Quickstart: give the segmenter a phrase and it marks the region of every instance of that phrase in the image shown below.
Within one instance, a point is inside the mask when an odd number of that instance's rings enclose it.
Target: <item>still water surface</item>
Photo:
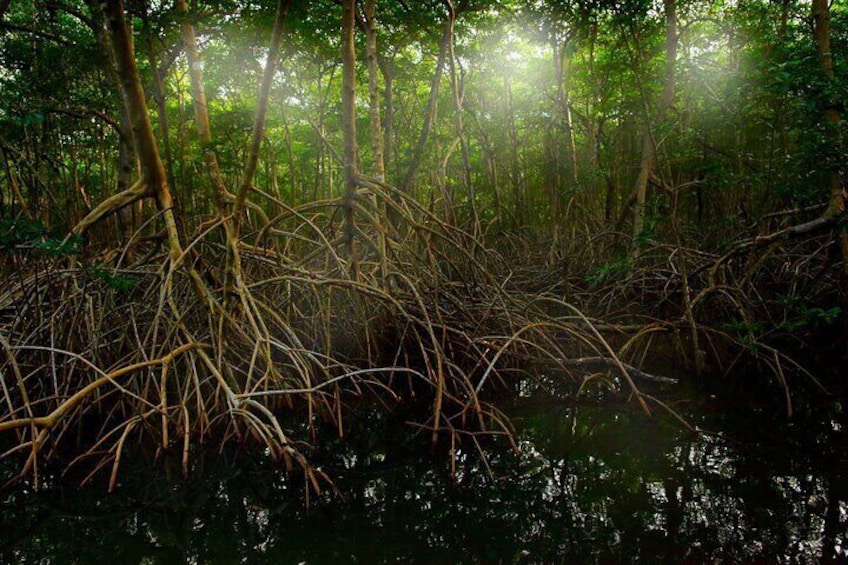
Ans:
[[[0,560],[4,563],[309,563],[811,563],[848,561],[848,442],[846,413],[833,397],[802,406],[790,421],[777,410],[724,403],[703,393],[670,401],[708,434],[692,434],[668,418],[647,419],[630,404],[580,405],[555,399],[517,398],[508,409],[520,433],[519,454],[490,445],[485,463],[473,453],[460,453],[452,479],[447,457],[420,453],[426,437],[386,416],[373,414],[352,424],[344,441],[336,441],[313,455],[334,480],[343,498],[329,490],[305,504],[303,483],[258,462],[231,464],[226,456],[204,458],[196,472],[205,478],[187,483],[128,471],[119,492],[108,496],[101,485],[85,491],[59,487],[33,494],[17,490],[4,493],[0,535]]]

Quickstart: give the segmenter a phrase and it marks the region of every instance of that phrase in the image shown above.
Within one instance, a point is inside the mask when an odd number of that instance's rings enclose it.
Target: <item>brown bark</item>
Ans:
[[[117,130],[119,137],[119,160],[118,165],[117,192],[118,196],[132,188],[138,173],[138,163],[132,135],[130,118],[125,104],[119,110],[119,121],[108,118],[107,123]],[[119,91],[122,87],[113,50],[104,26],[104,14],[99,6],[92,6],[93,16],[89,22],[101,49],[107,56],[104,60],[104,70]],[[117,209],[118,228],[122,235],[124,242],[128,242],[140,225],[141,207],[141,199],[146,194],[135,194],[131,191],[122,198],[118,198],[117,202],[127,202]],[[103,209],[107,214],[112,212],[107,209]]]
[[[585,152],[585,168],[589,190],[593,193],[597,191],[596,174],[599,163],[599,145],[598,141],[599,131],[599,121],[596,113],[599,106],[599,98],[603,83],[605,79],[599,79],[596,67],[596,48],[598,32],[598,27],[596,23],[589,26],[588,35],[588,53],[585,57],[584,61],[588,68],[588,73],[594,83],[590,90],[594,93],[587,97],[585,103],[585,125],[586,131]]]
[[[369,82],[369,113],[373,159],[372,172],[373,176],[380,182],[386,182],[386,169],[384,153],[386,146],[384,138],[381,118],[380,95],[378,80],[379,68],[376,31],[376,0],[365,0],[364,7],[364,20],[363,25],[366,36],[366,51]],[[387,283],[389,276],[389,271],[387,261],[387,251],[388,247],[386,231],[379,228],[378,242],[381,265],[382,280]],[[381,203],[379,207],[382,216],[386,215],[386,203]],[[390,81],[386,80],[386,94],[390,98]]]
[[[122,0],[105,3],[106,16],[119,79],[123,90],[126,109],[135,146],[141,167],[142,180],[140,181],[155,198],[163,217],[169,242],[169,251],[172,262],[176,262],[181,258],[183,251],[177,229],[173,207],[173,200],[167,180],[167,176],[160,156],[147,110],[145,97],[135,60],[132,34],[124,17],[124,9]],[[131,198],[142,191],[136,189],[135,193],[131,191],[124,196]]]
[[[296,206],[298,198],[299,181],[294,150],[294,141],[292,132],[284,109],[282,115],[284,127],[288,161],[289,176],[290,202],[291,206]],[[283,198],[279,192],[279,188],[277,185],[277,177],[275,173],[274,178],[274,183],[277,188],[277,196],[282,202]]]
[[[565,136],[567,156],[571,171],[571,180],[576,184],[578,180],[578,165],[575,138],[571,112],[570,95],[566,83],[570,79],[571,65],[571,57],[569,53],[569,38],[561,43],[555,36],[553,42],[553,60],[554,58],[557,92],[557,121],[561,123],[562,129]],[[560,165],[563,160],[558,157],[557,160]],[[556,183],[561,186],[558,178]],[[557,176],[561,175],[558,170]]]
[[[153,196],[143,177],[130,187],[108,198],[100,203],[79,222],[75,226],[72,230],[75,235],[82,235],[93,225],[103,218],[132,204],[144,198]]]
[[[146,42],[147,58],[150,69],[154,69],[152,80],[152,91],[157,107],[157,115],[163,158],[169,184],[173,186],[175,182],[173,171],[173,161],[170,140],[169,125],[166,108],[165,97],[165,90],[163,78],[168,65],[161,69],[158,63],[149,19],[145,4],[144,9],[143,25]]]
[[[638,252],[638,238],[643,234],[646,209],[647,193],[647,187],[655,165],[656,149],[654,141],[651,132],[647,132],[643,135],[640,168],[635,182],[634,189],[633,228],[634,252]]]
[[[354,206],[354,201],[357,187],[358,167],[358,150],[356,138],[355,107],[355,52],[354,39],[355,17],[355,0],[342,0],[342,40],[341,44],[342,74],[342,119],[344,144],[343,157],[344,173],[345,177],[344,220],[345,240],[352,266],[356,269]]]
[[[220,216],[226,215],[229,206],[234,198],[227,188],[221,173],[216,153],[211,147],[212,139],[202,66],[197,46],[195,30],[188,16],[188,9],[185,0],[177,0],[177,9],[183,16],[181,32],[189,68],[193,106],[198,136],[202,149],[204,166],[211,181],[216,207]]]
[[[381,121],[380,96],[378,84],[378,73],[375,6],[377,0],[366,0],[364,6],[366,37],[367,64],[369,81],[369,106],[371,139],[373,155],[373,175],[380,181],[386,181],[386,176],[384,153],[384,144]]]
[[[649,123],[643,138],[640,170],[635,183],[633,193],[635,198],[633,216],[633,229],[634,251],[637,251],[637,241],[644,229],[644,225],[647,197],[647,188],[655,166],[657,146],[655,136]],[[669,109],[673,106],[675,89],[675,69],[677,53],[677,29],[676,0],[664,0],[666,23],[666,64],[664,84],[656,119],[656,123],[662,123],[665,119]]]
[[[326,121],[329,96],[338,65],[333,64],[329,69],[329,75],[324,86],[324,77],[323,72],[317,77],[317,91],[321,93],[315,111],[318,117],[316,122],[310,120],[317,137],[315,141],[317,146],[314,173],[314,179],[311,199],[316,200],[320,198],[329,198],[333,181],[334,167],[329,164],[330,160],[335,157],[335,153],[328,156],[328,152],[332,152],[332,145],[326,143]]]
[[[495,218],[502,221],[503,211],[499,191],[500,191],[497,153],[495,149],[494,144],[490,138],[486,124],[482,123],[480,119],[479,112],[473,110],[470,114],[474,122],[477,135],[477,140],[485,160],[488,177],[487,182],[487,186],[493,195]],[[477,98],[476,105],[481,109],[486,109],[488,105],[487,99],[483,91],[477,93]]]
[[[515,117],[511,82],[509,75],[505,72],[503,77],[505,96],[504,102],[506,115],[508,119],[508,130],[510,142],[510,159],[513,194],[514,217],[517,227],[522,227],[525,220],[526,202],[527,197],[520,145],[520,138]]]
[[[248,192],[252,186],[258,162],[261,145],[264,135],[265,124],[270,90],[274,75],[278,66],[282,33],[282,25],[291,0],[279,0],[277,5],[271,41],[258,98],[252,133],[252,140],[241,184],[238,191],[233,209],[234,224],[233,235],[238,239],[241,218]]]
[[[0,155],[2,155],[7,182],[12,194],[13,202],[17,202],[21,209],[27,217],[32,218],[33,216],[32,212],[20,189],[20,187],[16,180],[16,176],[9,161],[9,157],[4,149],[0,150]]]
[[[476,205],[472,179],[469,149],[464,131],[463,118],[464,85],[457,71],[458,62],[455,54],[454,43],[454,27],[456,19],[456,13],[452,0],[445,0],[449,10],[450,33],[449,48],[450,77],[455,113],[455,128],[460,147],[463,167],[463,177],[466,195],[473,225],[472,233],[475,237],[480,235],[481,231],[479,217]],[[454,214],[452,208],[444,219],[450,223],[453,219]],[[445,200],[447,204],[453,205],[453,196],[452,191]]]
[[[164,167],[162,163],[147,110],[145,97],[135,59],[132,32],[125,19],[123,0],[115,0],[103,4],[109,33],[109,38],[134,143],[139,160],[141,177],[132,187],[104,201],[85,217],[72,231],[78,235],[82,233],[91,225],[106,215],[146,196],[153,196],[161,213],[168,242],[168,253],[172,268],[180,267],[185,257],[178,230],[173,201]],[[212,298],[196,270],[188,264],[188,272],[198,298],[207,306],[211,306]]]
[[[453,20],[454,13],[452,11],[446,23],[440,42],[439,52],[434,72],[430,82],[430,90],[427,104],[424,114],[424,120],[417,144],[413,151],[402,182],[400,186],[401,191],[407,194],[411,193],[414,180],[420,166],[427,142],[436,117],[437,102],[441,79],[450,41],[452,36]]]
[[[834,79],[833,57],[831,52],[830,31],[830,18],[828,0],[814,0],[812,6],[812,12],[814,24],[814,37],[820,61],[820,69],[830,84]],[[842,176],[836,163],[831,164],[832,171],[829,177],[830,205],[827,214],[834,215],[844,212],[845,207],[845,196]],[[826,95],[823,112],[824,121],[828,131],[837,148],[841,146],[839,131],[841,116],[837,104]]]
[[[824,98],[823,118],[826,129],[826,134],[830,139],[831,153],[826,160],[828,171],[829,204],[825,213],[825,217],[836,217],[845,215],[847,194],[843,172],[844,161],[843,142],[840,131],[841,125],[841,117],[838,105],[830,93],[826,93]],[[830,13],[828,0],[812,0],[812,14],[814,26],[813,32],[820,63],[820,68],[829,86],[834,82],[834,65],[830,37]],[[843,261],[843,272],[848,276],[848,233],[842,232],[840,239]]]
[[[443,155],[436,173],[437,182],[435,184],[441,196],[442,210],[442,220],[448,225],[455,225],[454,202],[453,191],[449,185],[448,176],[448,164],[453,154],[460,142],[458,135],[448,146]],[[435,201],[436,196],[435,191],[431,194],[431,202]],[[479,227],[477,222],[475,222],[475,230]]]
[[[392,143],[394,132],[394,114],[393,81],[394,77],[393,72],[392,63],[378,53],[377,56],[377,63],[383,78],[384,85],[383,92],[384,109],[383,120],[383,159],[385,166],[390,167],[393,161],[395,154],[393,150]],[[397,173],[397,165],[393,169]]]
[[[131,187],[137,174],[137,160],[130,133],[129,117],[125,108],[121,108],[121,129],[123,133],[119,139],[119,156],[117,185],[118,193],[122,193]],[[136,205],[123,207],[118,210],[119,227],[121,231],[124,242],[128,244],[140,225],[140,210],[135,209],[140,205],[140,199]]]

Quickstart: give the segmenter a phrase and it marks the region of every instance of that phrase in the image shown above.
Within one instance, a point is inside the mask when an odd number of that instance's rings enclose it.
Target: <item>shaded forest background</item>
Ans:
[[[22,458],[23,475],[36,475],[41,457],[84,467],[83,480],[109,469],[114,486],[123,453],[154,447],[178,454],[186,468],[196,443],[252,440],[304,471],[318,489],[321,473],[309,466],[304,439],[317,439],[316,422],[327,422],[343,436],[345,414],[366,396],[388,405],[424,398],[427,409],[410,417],[433,439],[478,446],[478,433],[508,436],[512,427],[486,395],[525,376],[560,375],[576,395],[591,389],[625,392],[648,411],[668,408],[640,387],[669,365],[689,375],[720,375],[739,365],[757,367],[791,416],[794,390],[827,388],[797,359],[845,353],[845,109],[848,9],[825,1],[456,1],[98,2],[0,1],[0,218],[3,406],[0,421],[6,455]]]

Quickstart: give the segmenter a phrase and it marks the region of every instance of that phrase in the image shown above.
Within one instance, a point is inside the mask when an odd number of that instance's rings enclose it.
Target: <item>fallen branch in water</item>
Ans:
[[[626,370],[629,376],[634,379],[649,382],[661,384],[674,385],[678,384],[678,379],[648,373],[630,365],[614,359],[600,356],[595,356],[591,357],[584,357],[573,359],[563,359],[558,361],[564,366],[578,368],[590,372],[595,372],[622,367]]]

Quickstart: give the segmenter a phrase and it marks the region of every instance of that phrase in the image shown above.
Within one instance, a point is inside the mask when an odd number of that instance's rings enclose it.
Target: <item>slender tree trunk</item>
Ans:
[[[117,185],[118,193],[122,193],[131,187],[133,180],[137,175],[137,160],[132,138],[128,115],[125,108],[121,108],[120,112],[121,134],[119,141],[119,151]],[[118,210],[119,225],[125,244],[130,241],[140,224],[140,211],[141,200],[129,206],[124,207]]]
[[[633,215],[633,231],[634,253],[638,252],[638,241],[643,232],[645,219],[648,183],[655,168],[657,146],[655,137],[649,119],[642,143],[642,155],[639,172],[634,188],[635,201]],[[666,63],[664,85],[656,118],[656,124],[663,124],[668,111],[673,105],[675,89],[675,71],[677,47],[677,33],[676,0],[664,0],[666,23]]]
[[[578,165],[574,130],[572,121],[570,95],[566,82],[570,80],[571,68],[571,56],[569,52],[569,40],[567,39],[560,44],[555,36],[553,43],[553,55],[557,85],[557,98],[556,102],[557,122],[561,123],[562,129],[566,142],[565,147],[570,170],[571,180],[576,184],[578,179]],[[561,165],[564,159],[558,159]]]
[[[199,141],[202,146],[203,163],[211,182],[216,206],[219,215],[223,216],[227,214],[229,206],[235,198],[227,189],[221,172],[216,153],[212,146],[212,138],[202,67],[196,41],[195,31],[189,17],[189,12],[185,0],[177,0],[177,8],[183,17],[181,31],[189,69],[194,112]]]
[[[484,92],[480,91],[477,94],[475,111],[469,112],[474,121],[475,129],[477,136],[477,142],[483,155],[486,167],[487,179],[487,187],[492,194],[495,220],[502,221],[504,212],[501,201],[499,191],[499,178],[497,162],[497,154],[494,146],[490,138],[485,124],[481,123],[478,109],[485,112],[488,106],[487,99]]]
[[[655,165],[656,150],[651,131],[643,134],[640,167],[634,188],[635,199],[633,213],[633,236],[634,252],[638,251],[638,240],[642,236],[644,229],[647,195],[647,187]],[[646,126],[649,130],[651,126]]]
[[[435,70],[431,78],[429,95],[427,105],[425,109],[424,120],[417,144],[412,151],[411,158],[400,188],[406,195],[411,193],[414,180],[420,166],[429,136],[431,130],[435,121],[440,84],[452,34],[453,24],[453,19],[455,12],[451,11],[445,25],[440,44]]]
[[[356,136],[355,105],[355,49],[354,40],[355,18],[355,0],[342,0],[342,30],[341,55],[343,68],[342,75],[342,119],[344,146],[343,158],[345,181],[345,191],[344,220],[345,240],[354,274],[357,268],[356,263],[354,207],[354,200],[356,195],[358,171],[358,150]]]
[[[147,57],[150,68],[153,72],[152,84],[154,97],[157,107],[157,118],[159,127],[163,158],[168,181],[171,186],[175,186],[175,178],[173,168],[173,155],[170,142],[170,132],[165,99],[165,89],[161,71],[156,56],[152,32],[145,1],[142,8],[144,13],[143,24],[146,41]]]
[[[278,66],[282,33],[282,26],[291,0],[279,0],[277,5],[270,46],[265,65],[262,83],[258,94],[257,107],[253,123],[251,145],[243,174],[243,178],[238,191],[233,208],[233,235],[236,239],[231,243],[236,243],[240,229],[240,224],[245,205],[248,192],[252,186],[256,171],[262,142],[264,135],[268,101],[271,85]]]
[[[311,200],[317,200],[319,196],[329,198],[331,194],[333,181],[333,166],[328,164],[329,159],[325,141],[326,135],[325,127],[327,111],[327,103],[337,66],[333,65],[330,70],[330,74],[324,87],[324,79],[323,74],[318,75],[316,90],[320,93],[318,103],[315,111],[318,117],[317,122],[313,125],[317,138],[315,142],[317,148],[316,153],[314,176]]]
[[[285,111],[283,111],[282,116],[284,127],[287,150],[288,165],[289,171],[289,187],[290,191],[289,200],[291,206],[296,206],[298,199],[298,189],[300,181],[294,150],[294,141],[290,125],[286,116]],[[281,201],[285,200],[279,192],[276,194]],[[277,185],[276,176],[275,177],[275,186]]]
[[[131,188],[135,179],[139,172],[130,119],[126,105],[122,105],[119,110],[119,157],[116,187],[118,194],[123,194]],[[103,52],[108,55],[105,60],[104,69],[106,73],[111,79],[117,89],[122,89],[121,82],[116,69],[115,55],[104,26],[104,15],[100,7],[92,7],[93,18],[92,23],[93,31]],[[122,235],[124,242],[128,242],[140,225],[142,208],[141,199],[117,210],[118,228]]]
[[[384,108],[383,119],[383,140],[384,144],[383,153],[383,158],[386,168],[391,167],[394,161],[394,166],[392,170],[395,176],[397,175],[397,163],[394,158],[395,154],[393,150],[394,124],[393,71],[391,62],[379,53],[377,53],[377,63],[382,75],[384,84],[383,93]]]
[[[512,182],[514,204],[514,217],[518,227],[522,227],[525,219],[525,212],[527,197],[519,144],[520,143],[514,108],[511,84],[509,77],[505,72],[503,77],[505,94],[504,104],[508,121],[508,127],[510,142]]]
[[[169,256],[174,265],[182,259],[183,250],[177,228],[173,205],[173,200],[167,180],[167,176],[161,160],[146,106],[146,101],[136,65],[131,31],[124,17],[123,0],[114,0],[104,5],[119,78],[121,83],[134,142],[140,163],[143,182],[146,187],[145,193],[153,194],[162,213],[169,244]]]
[[[442,220],[449,225],[455,225],[454,197],[448,178],[448,166],[450,159],[460,142],[460,138],[456,137],[448,146],[443,155],[436,173],[437,179],[436,187],[441,195],[442,211]],[[431,202],[435,202],[436,196],[435,189],[431,194]]]
[[[454,28],[456,17],[455,10],[452,0],[445,0],[451,13],[449,18],[451,37],[449,41],[449,54],[450,76],[455,112],[455,128],[460,147],[463,169],[463,181],[472,223],[472,235],[479,237],[481,229],[472,180],[470,156],[468,144],[465,135],[463,121],[464,77],[461,79],[457,70],[458,63],[454,47],[455,38],[454,33]],[[455,214],[451,209],[450,216],[445,219],[451,222]],[[453,195],[452,192],[449,196],[449,204],[453,207]]]
[[[20,189],[20,187],[16,179],[17,174],[13,169],[9,161],[9,155],[4,148],[1,152],[3,159],[4,167],[8,185],[9,186],[12,198],[12,203],[16,202],[26,216],[30,218],[34,217],[26,199],[24,197]]]
[[[843,141],[840,134],[841,118],[838,101],[832,99],[832,94],[826,93],[823,101],[823,119],[826,130],[825,134],[830,142],[830,154],[825,156],[827,167],[829,171],[828,180],[830,198],[826,215],[831,216],[842,215],[845,211],[846,192],[844,180],[843,169],[845,159],[842,150]],[[830,13],[828,0],[813,0],[812,7],[812,13],[814,25],[814,38],[819,56],[820,68],[829,85],[834,82],[834,65],[830,37]],[[846,273],[848,273],[848,234],[842,234],[843,263]]]
[[[552,221],[555,225],[563,223],[560,217],[563,201],[563,191],[568,183],[576,186],[578,179],[578,161],[569,90],[566,83],[570,78],[571,56],[568,52],[570,40],[566,39],[561,42],[555,33],[552,38],[552,54],[555,70],[557,92],[554,112],[555,116],[553,122],[555,134],[555,140],[551,147],[554,164],[552,172],[553,181],[548,197]],[[560,142],[561,137],[565,139],[565,144]]]
[[[596,80],[597,74],[595,59],[595,53],[598,31],[598,24],[592,24],[589,30],[587,65],[590,77],[595,83],[591,89],[592,93],[586,98],[586,139],[584,153],[586,162],[584,168],[588,181],[588,189],[593,194],[597,192],[597,173],[599,162],[598,121],[596,112],[599,105],[600,85],[601,81]]]
[[[823,118],[827,130],[826,134],[830,140],[830,153],[827,157],[828,169],[829,206],[824,214],[829,217],[845,216],[847,197],[844,174],[845,160],[841,130],[841,118],[838,101],[832,98],[832,94],[828,93],[824,99]],[[821,70],[829,85],[834,82],[834,65],[830,37],[830,13],[828,0],[813,0],[812,11],[814,26],[814,37],[819,57]],[[848,277],[848,234],[843,227],[840,237],[840,244],[842,255],[843,275]]]
[[[376,0],[365,0],[364,9],[364,25],[366,37],[366,49],[369,84],[369,111],[372,151],[373,156],[372,173],[377,180],[382,182],[386,182],[386,160],[384,156],[384,151],[387,147],[383,134],[383,125],[381,119],[380,96],[378,76],[380,72],[377,47],[376,26]],[[389,279],[387,230],[378,227],[378,242],[381,265],[381,274],[384,285]],[[374,198],[374,207],[380,211],[379,217],[387,217],[387,204]],[[391,88],[388,80],[386,88]]]
[[[373,157],[373,175],[380,181],[386,181],[386,173],[384,157],[384,143],[382,130],[380,104],[380,96],[378,84],[378,72],[375,7],[376,0],[366,0],[364,7],[366,34],[367,63],[369,82],[369,109],[371,138]]]

